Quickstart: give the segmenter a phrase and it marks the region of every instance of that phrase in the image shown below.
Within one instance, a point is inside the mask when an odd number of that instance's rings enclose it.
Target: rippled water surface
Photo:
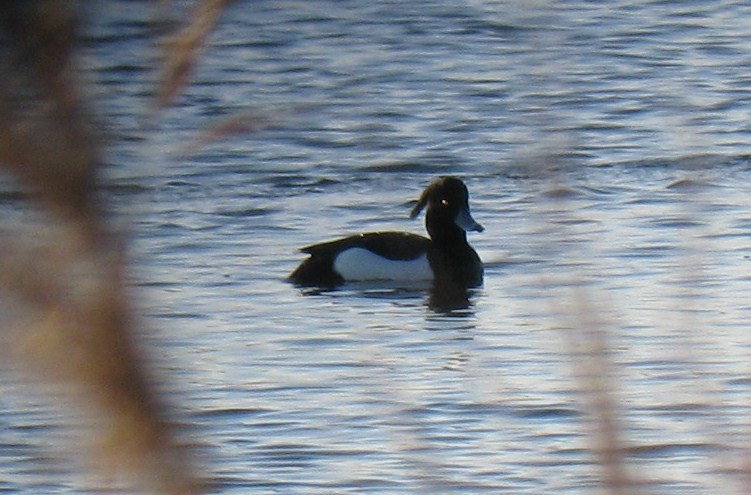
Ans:
[[[604,386],[614,403],[628,470],[644,493],[694,494],[747,493],[750,434],[751,209],[750,124],[751,8],[744,2],[536,2],[354,1],[340,2],[237,2],[212,37],[187,93],[151,127],[143,126],[155,77],[150,3],[112,2],[91,12],[83,53],[93,100],[111,139],[104,187],[117,219],[131,233],[132,281],[150,345],[168,393],[197,442],[205,443],[205,463],[216,493],[561,494],[601,493],[596,403],[585,391]],[[487,230],[468,236],[486,264],[485,285],[471,293],[468,308],[436,312],[423,288],[352,287],[305,294],[283,280],[302,258],[297,248],[340,235],[382,229],[423,232],[421,221],[409,221],[410,203],[436,175],[462,175],[470,190],[473,215]],[[0,493],[81,493],[90,489],[48,447],[66,421],[5,382],[0,408]],[[190,149],[211,125],[238,114],[250,117],[261,130]]]

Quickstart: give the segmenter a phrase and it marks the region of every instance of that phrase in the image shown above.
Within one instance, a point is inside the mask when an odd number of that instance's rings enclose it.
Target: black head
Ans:
[[[467,188],[461,180],[452,176],[441,176],[430,184],[423,192],[417,204],[412,211],[410,217],[414,218],[421,212],[423,208],[427,207],[426,220],[426,227],[431,237],[435,240],[446,237],[457,237],[466,238],[465,232],[470,231],[482,232],[484,228],[471,217],[468,200],[469,196]]]

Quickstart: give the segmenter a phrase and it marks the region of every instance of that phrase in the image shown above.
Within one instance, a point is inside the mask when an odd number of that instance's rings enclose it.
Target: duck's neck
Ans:
[[[466,232],[455,224],[453,221],[436,223],[435,221],[432,222],[429,212],[426,218],[426,229],[432,240],[434,245],[443,249],[450,250],[467,246]]]

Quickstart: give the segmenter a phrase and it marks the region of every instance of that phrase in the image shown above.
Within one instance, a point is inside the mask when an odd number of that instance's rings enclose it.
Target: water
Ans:
[[[117,222],[131,232],[132,281],[150,344],[168,393],[205,453],[205,465],[218,493],[462,493],[600,493],[592,405],[585,394],[589,331],[604,331],[628,466],[646,493],[745,493],[740,470],[749,448],[749,366],[751,174],[748,157],[750,111],[751,7],[737,0],[721,2],[443,2],[239,2],[227,12],[184,96],[161,116],[158,128],[142,127],[154,81],[150,12],[120,1],[91,13],[83,55],[96,106],[112,140],[103,187]],[[431,310],[426,291],[357,287],[306,295],[283,280],[302,258],[299,247],[341,235],[379,229],[423,231],[421,222],[408,220],[409,203],[438,174],[460,174],[468,184],[474,216],[487,230],[469,237],[486,264],[485,286],[471,293],[468,308],[446,312]],[[91,487],[49,448],[65,420],[6,382],[0,410],[4,439],[0,447],[0,492],[13,493],[81,493]],[[252,114],[265,129],[183,153],[203,131],[224,117]]]

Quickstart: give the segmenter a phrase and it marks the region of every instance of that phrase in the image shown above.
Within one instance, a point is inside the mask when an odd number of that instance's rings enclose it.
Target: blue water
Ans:
[[[110,142],[103,185],[115,222],[130,233],[131,278],[156,368],[192,439],[203,445],[201,460],[218,493],[602,494],[593,407],[587,393],[592,335],[604,335],[611,364],[608,389],[616,403],[629,472],[645,493],[684,494],[747,493],[741,471],[750,449],[751,295],[751,77],[751,7],[741,1],[635,2],[351,1],[241,1],[230,8],[212,37],[190,85],[174,105],[145,126],[156,75],[151,3],[112,2],[89,13],[82,59],[92,101]],[[387,229],[423,232],[421,222],[408,220],[409,203],[437,174],[460,174],[469,186],[474,217],[487,229],[469,237],[486,264],[485,286],[471,293],[468,308],[435,312],[425,291],[362,286],[306,295],[283,280],[302,258],[298,247],[354,232]],[[7,433],[0,447],[0,493],[83,493],[96,484],[70,468],[51,447],[65,422],[58,410],[39,409],[15,384],[3,384],[0,424]],[[251,116],[261,130],[191,148],[212,125],[237,115]]]

